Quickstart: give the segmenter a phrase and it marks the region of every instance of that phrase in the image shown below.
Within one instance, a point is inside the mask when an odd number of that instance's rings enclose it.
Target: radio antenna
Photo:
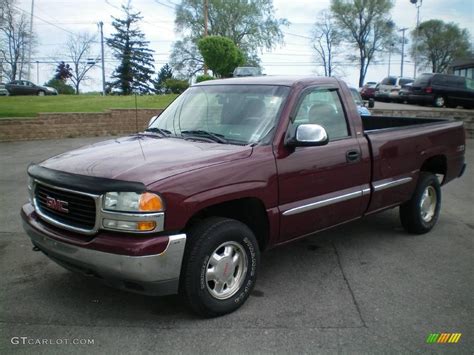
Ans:
[[[135,92],[135,112],[136,134],[140,133],[139,132],[138,123],[138,112],[137,99],[137,95]]]

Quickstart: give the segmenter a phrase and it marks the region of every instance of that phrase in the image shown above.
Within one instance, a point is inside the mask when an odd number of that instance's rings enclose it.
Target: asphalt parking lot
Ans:
[[[189,312],[175,296],[155,298],[121,292],[107,287],[92,279],[84,278],[64,270],[39,253],[33,252],[28,238],[21,228],[19,212],[21,206],[27,199],[25,170],[27,165],[53,155],[103,138],[4,143],[0,144],[0,306],[0,353],[124,353],[133,352],[166,353],[390,353],[425,352],[471,353],[474,348],[474,242],[474,183],[474,140],[467,141],[467,171],[464,177],[456,180],[443,188],[443,204],[439,223],[431,233],[420,236],[406,234],[399,225],[398,210],[392,210],[331,230],[265,253],[255,291],[244,306],[233,314],[215,319],[200,319]],[[425,344],[429,333],[463,333],[458,344]],[[88,345],[56,344],[59,339],[92,339],[94,343]],[[15,337],[45,340],[52,344],[24,345]]]

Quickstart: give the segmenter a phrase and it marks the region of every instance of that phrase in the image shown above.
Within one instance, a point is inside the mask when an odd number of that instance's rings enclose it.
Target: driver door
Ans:
[[[351,131],[341,102],[340,95],[337,88],[314,88],[304,92],[290,125],[297,125],[305,123],[318,124],[324,127],[328,133],[329,143],[323,146],[309,146],[290,148],[287,155],[277,158],[279,177],[280,242],[282,242],[357,218],[363,214],[369,199],[370,161],[367,150],[362,151],[355,133]]]

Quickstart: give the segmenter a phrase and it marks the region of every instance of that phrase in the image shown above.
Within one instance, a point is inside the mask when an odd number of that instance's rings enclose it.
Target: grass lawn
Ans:
[[[0,118],[31,117],[35,117],[40,112],[102,112],[108,109],[117,108],[135,108],[135,96],[107,96],[105,97],[93,95],[59,95],[57,96],[46,96],[42,97],[36,96],[12,96],[4,97],[0,96]],[[177,95],[148,95],[146,96],[137,96],[137,108],[165,108]]]

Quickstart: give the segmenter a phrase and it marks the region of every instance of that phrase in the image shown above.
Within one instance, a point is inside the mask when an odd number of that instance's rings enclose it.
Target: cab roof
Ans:
[[[227,85],[267,85],[286,86],[291,87],[299,84],[305,86],[323,84],[337,84],[338,80],[331,77],[325,77],[313,75],[307,75],[305,76],[253,76],[233,78],[224,79],[210,80],[195,84],[193,86]]]

